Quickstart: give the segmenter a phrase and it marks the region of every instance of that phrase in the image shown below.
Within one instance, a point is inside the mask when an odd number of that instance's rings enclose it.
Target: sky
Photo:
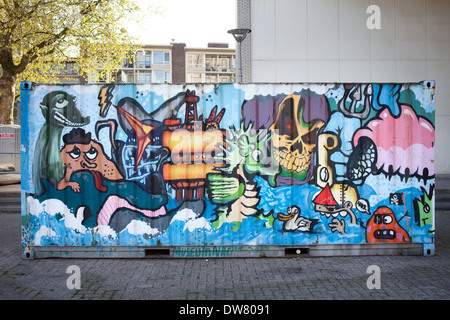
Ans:
[[[145,19],[142,24],[138,25],[130,23],[129,30],[136,36],[138,36],[139,42],[143,44],[169,44],[173,41],[179,43],[186,43],[186,47],[206,47],[209,42],[229,43],[229,48],[235,48],[236,44],[232,35],[227,33],[228,30],[236,28],[236,0],[141,0],[141,2],[152,5],[160,5],[166,11],[161,15],[152,15]]]

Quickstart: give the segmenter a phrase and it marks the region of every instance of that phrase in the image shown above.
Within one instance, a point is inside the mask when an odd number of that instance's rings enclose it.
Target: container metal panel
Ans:
[[[291,256],[295,254],[309,255],[402,254],[434,254],[434,216],[435,182],[434,158],[435,136],[434,81],[424,81],[419,83],[386,84],[374,83],[332,84],[273,83],[234,84],[157,84],[41,85],[25,82],[21,84],[22,118],[21,148],[22,156],[22,250],[24,257],[56,256],[141,257]]]

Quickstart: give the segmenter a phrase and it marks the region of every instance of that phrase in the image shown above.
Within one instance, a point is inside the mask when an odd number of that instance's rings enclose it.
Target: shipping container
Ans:
[[[47,85],[21,82],[22,257],[27,258],[68,257],[160,257],[183,258],[326,256],[396,254],[433,256],[435,233],[434,209],[435,195],[435,123],[434,80],[417,83],[342,83],[160,84],[91,84]]]

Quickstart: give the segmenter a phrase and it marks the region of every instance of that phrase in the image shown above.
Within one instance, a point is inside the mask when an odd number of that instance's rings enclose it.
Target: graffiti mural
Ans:
[[[82,86],[35,85],[21,92],[26,102],[22,129],[28,133],[23,140],[22,188],[26,196],[22,217],[23,251],[39,246],[175,246],[181,250],[184,246],[246,246],[397,243],[434,243],[434,89],[427,83],[412,84],[294,84],[146,85],[114,84]]]

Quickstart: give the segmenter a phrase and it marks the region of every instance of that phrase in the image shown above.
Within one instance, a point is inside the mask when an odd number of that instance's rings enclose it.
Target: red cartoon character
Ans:
[[[392,210],[387,207],[379,207],[370,219],[368,220],[366,232],[366,241],[370,243],[391,243],[406,242],[410,242],[410,238],[406,230],[398,223],[394,214]]]

